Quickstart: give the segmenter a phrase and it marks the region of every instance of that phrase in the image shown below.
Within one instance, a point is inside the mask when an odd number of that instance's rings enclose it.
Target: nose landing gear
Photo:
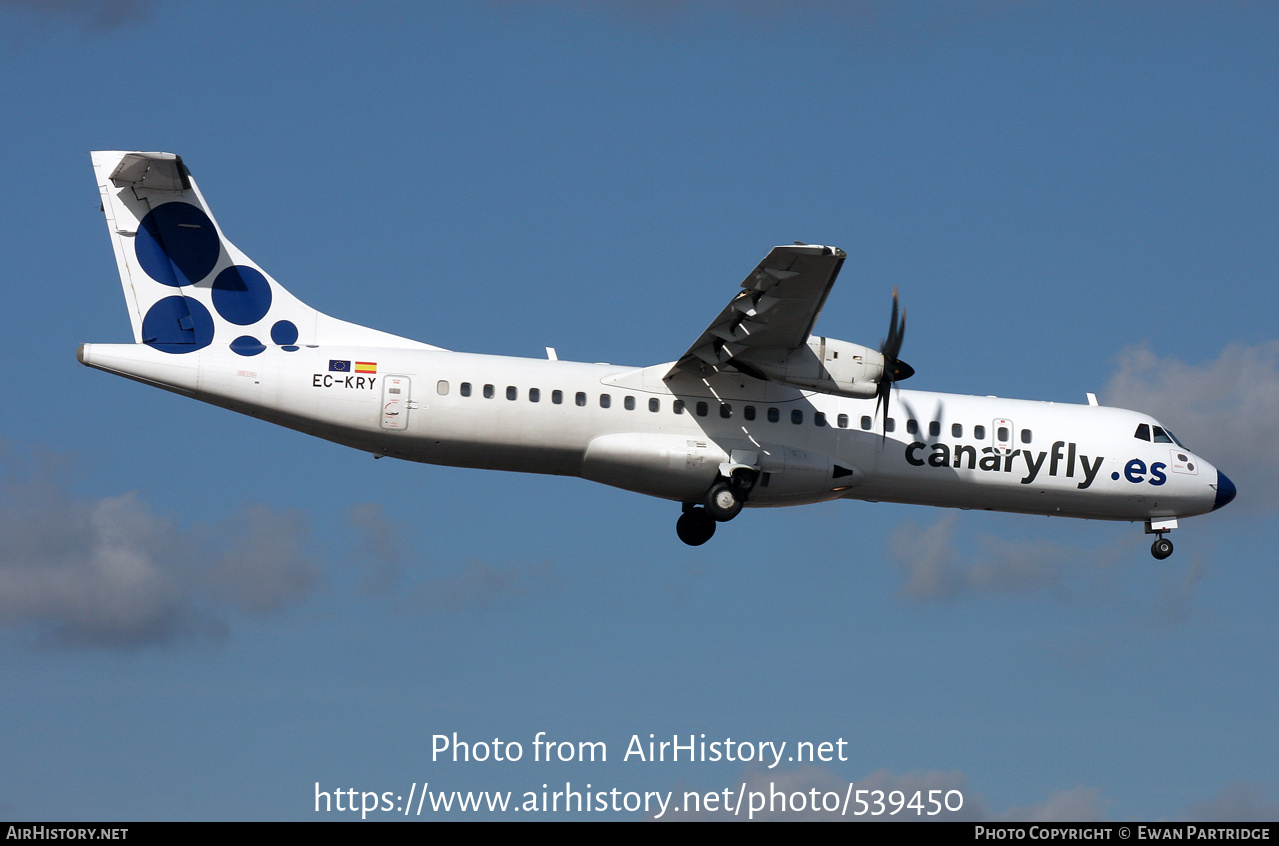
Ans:
[[[1157,560],[1167,559],[1173,552],[1173,543],[1164,537],[1165,533],[1177,527],[1177,520],[1173,518],[1153,518],[1146,521],[1145,529],[1147,534],[1155,534],[1156,538],[1151,547],[1151,554]]]

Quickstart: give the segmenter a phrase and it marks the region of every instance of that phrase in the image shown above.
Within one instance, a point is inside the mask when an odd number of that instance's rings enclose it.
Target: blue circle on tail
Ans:
[[[234,264],[220,272],[213,283],[212,294],[214,307],[221,317],[237,325],[251,325],[265,317],[270,308],[272,297],[270,285],[262,273],[251,267]]]
[[[141,222],[135,237],[135,253],[142,268],[151,278],[162,284],[173,287],[195,284],[206,277],[216,265],[221,251],[219,239],[212,221],[200,208],[185,202],[175,201],[155,207]]]
[[[239,336],[229,344],[231,351],[243,356],[253,356],[262,352],[267,348],[262,343],[252,336]]]
[[[272,342],[277,345],[288,346],[296,344],[299,335],[297,327],[290,321],[286,320],[282,320],[277,322],[272,326],[270,334]]]
[[[158,350],[168,353],[187,353],[204,348],[212,342],[215,330],[213,318],[205,306],[196,300],[180,296],[171,296],[160,300],[150,307],[143,319],[142,330],[142,341]]]

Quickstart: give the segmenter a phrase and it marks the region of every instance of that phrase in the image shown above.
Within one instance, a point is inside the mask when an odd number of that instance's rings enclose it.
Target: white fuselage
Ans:
[[[1217,470],[1175,443],[1156,443],[1133,436],[1140,423],[1155,424],[1149,416],[1117,408],[894,390],[886,434],[874,400],[829,396],[722,371],[706,381],[671,371],[671,364],[642,368],[389,347],[273,347],[249,357],[216,345],[178,356],[140,344],[82,346],[81,362],[368,452],[432,464],[576,476],[674,501],[697,502],[720,473],[740,463],[761,471],[748,506],[782,506],[843,498],[1117,520],[1160,520],[1205,513],[1215,506]]]

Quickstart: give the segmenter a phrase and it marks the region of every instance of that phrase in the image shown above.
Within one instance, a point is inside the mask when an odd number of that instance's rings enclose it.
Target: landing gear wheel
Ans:
[[[722,522],[730,521],[739,514],[744,504],[732,486],[725,481],[714,484],[707,494],[705,500],[706,510],[715,521]]]
[[[1169,557],[1173,552],[1173,543],[1165,538],[1161,537],[1154,541],[1151,548],[1151,552],[1154,558],[1158,560],[1163,560]]]
[[[704,508],[697,507],[686,510],[679,518],[676,527],[677,533],[681,541],[690,546],[699,546],[707,542],[714,535],[716,528],[716,522]]]

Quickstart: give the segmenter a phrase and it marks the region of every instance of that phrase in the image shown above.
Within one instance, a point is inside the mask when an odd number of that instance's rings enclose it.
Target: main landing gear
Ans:
[[[683,504],[683,512],[677,522],[676,531],[680,540],[691,546],[699,546],[707,542],[714,534],[717,523],[730,521],[740,513],[758,477],[758,471],[740,466],[730,478],[719,477],[710,487],[700,502],[687,502]]]
[[[676,531],[681,541],[690,546],[700,546],[709,540],[714,534],[716,527],[716,522],[704,508],[691,503],[684,503],[684,510],[676,524]]]

